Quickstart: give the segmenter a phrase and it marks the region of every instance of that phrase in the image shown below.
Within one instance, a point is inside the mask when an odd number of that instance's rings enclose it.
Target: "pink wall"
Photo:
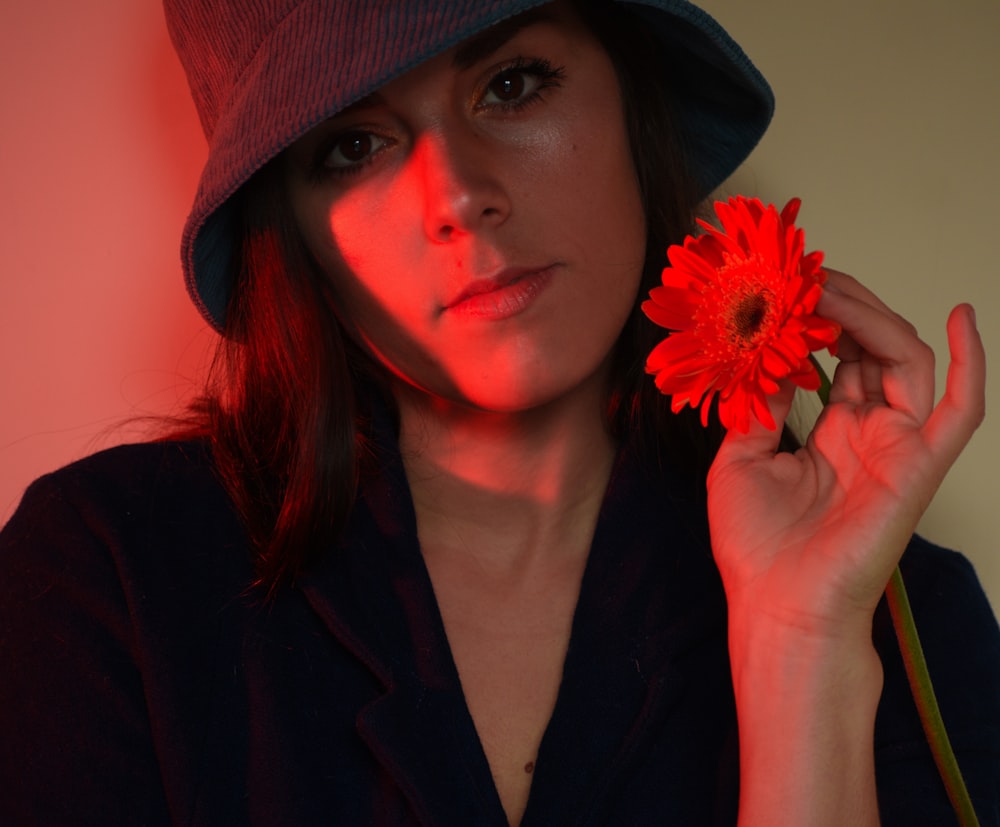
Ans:
[[[0,29],[0,102],[4,119],[0,174],[0,495],[0,523],[10,514],[24,487],[35,476],[100,447],[139,436],[135,427],[119,431],[116,426],[131,416],[170,412],[188,396],[211,338],[188,302],[179,275],[178,239],[206,150],[182,73],[168,41],[158,1],[96,0],[86,3],[40,0],[32,3],[7,4]]]

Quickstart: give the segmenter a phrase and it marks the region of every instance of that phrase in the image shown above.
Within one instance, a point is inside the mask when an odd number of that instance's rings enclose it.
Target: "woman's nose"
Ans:
[[[430,240],[440,243],[448,242],[457,236],[504,223],[510,212],[511,206],[508,192],[496,174],[499,167],[495,153],[485,146],[482,139],[471,131],[452,131],[423,135],[413,153],[423,191],[425,231]]]

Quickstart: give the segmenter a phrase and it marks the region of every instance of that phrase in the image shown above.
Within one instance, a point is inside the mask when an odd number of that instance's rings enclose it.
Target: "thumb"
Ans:
[[[796,388],[793,382],[785,379],[777,392],[767,398],[767,406],[774,423],[773,429],[764,424],[754,415],[749,416],[749,427],[745,434],[735,428],[728,429],[715,461],[725,463],[756,459],[762,456],[773,456],[778,449],[784,425],[790,411]]]

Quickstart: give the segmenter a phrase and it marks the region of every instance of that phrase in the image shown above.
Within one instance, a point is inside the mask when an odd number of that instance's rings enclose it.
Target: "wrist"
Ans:
[[[882,665],[872,643],[870,622],[863,630],[846,626],[842,629],[817,631],[815,627],[805,627],[767,618],[750,621],[736,613],[729,619],[729,648],[734,690],[741,714],[758,714],[766,720],[775,719],[775,724],[797,715],[799,724],[849,718],[859,723],[873,723],[883,681]]]
[[[797,825],[878,824],[874,779],[874,720],[882,685],[882,666],[868,634],[819,635],[780,623],[769,622],[749,624],[732,617],[730,627],[730,650],[739,729],[741,777],[741,826],[792,822]]]

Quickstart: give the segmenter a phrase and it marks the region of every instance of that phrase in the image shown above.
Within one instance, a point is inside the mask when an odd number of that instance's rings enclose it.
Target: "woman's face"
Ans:
[[[540,406],[586,384],[603,383],[609,354],[635,302],[645,249],[645,225],[615,70],[603,48],[566,3],[557,2],[498,26],[417,67],[303,137],[286,154],[286,174],[294,212],[309,250],[334,282],[340,315],[350,334],[398,377],[438,398],[490,411],[518,411]]]

